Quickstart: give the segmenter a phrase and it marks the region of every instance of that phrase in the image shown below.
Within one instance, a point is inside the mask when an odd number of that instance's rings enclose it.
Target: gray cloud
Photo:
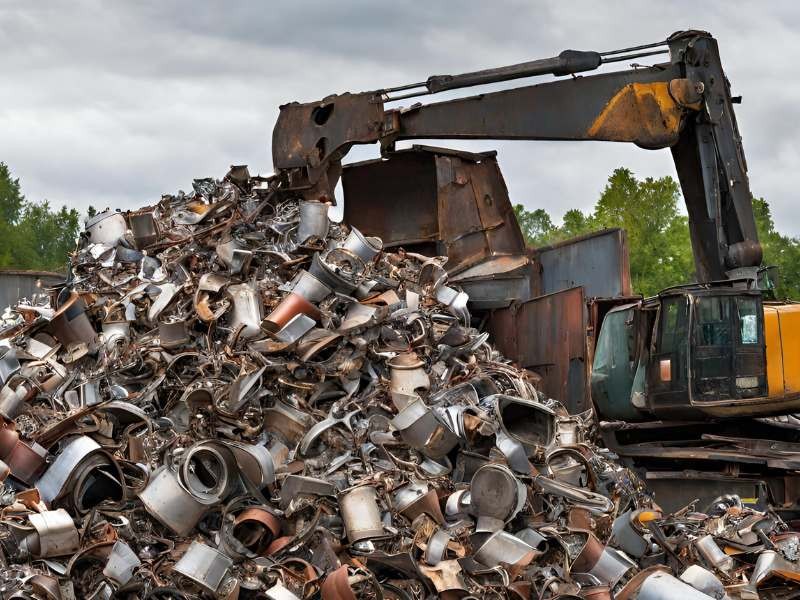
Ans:
[[[420,80],[434,73],[460,72],[553,55],[565,48],[604,50],[661,39],[673,31],[690,27],[711,30],[719,41],[724,63],[736,93],[745,96],[737,114],[747,153],[753,192],[769,199],[781,230],[800,235],[800,212],[793,209],[794,173],[800,159],[796,97],[800,96],[800,81],[793,77],[800,43],[800,6],[793,2],[749,3],[676,1],[668,3],[618,2],[428,2],[316,1],[287,3],[196,1],[118,3],[81,1],[42,3],[8,0],[0,6],[0,156],[21,179],[27,196],[84,209],[89,205],[127,208],[157,201],[161,193],[189,187],[192,177],[222,175],[230,163],[249,163],[253,171],[271,172],[270,135],[279,104],[292,100],[313,100],[334,92],[369,89]],[[447,144],[477,150],[496,148],[514,201],[545,208],[558,217],[569,208],[590,208],[612,169],[625,164],[642,176],[675,174],[668,151],[650,152],[623,145],[588,143],[464,142]],[[354,160],[376,155],[376,148],[359,148],[350,154]]]

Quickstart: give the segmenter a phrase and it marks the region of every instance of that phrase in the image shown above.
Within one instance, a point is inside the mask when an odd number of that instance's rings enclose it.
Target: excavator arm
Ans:
[[[745,161],[728,82],[723,71],[715,39],[705,32],[689,31],[674,34],[664,42],[604,53],[567,50],[552,58],[459,75],[434,76],[421,83],[362,93],[330,96],[319,102],[283,105],[273,133],[272,152],[275,171],[286,176],[289,187],[309,199],[333,200],[333,190],[341,172],[341,161],[352,145],[379,142],[384,150],[392,149],[397,140],[420,139],[486,139],[604,141],[629,142],[646,149],[671,149],[687,208],[698,281],[712,281],[730,277],[753,276],[761,261]],[[491,83],[548,74],[566,78],[440,102],[387,109],[386,102]],[[575,74],[599,68],[603,64],[669,52],[670,61],[652,66],[585,76]]]

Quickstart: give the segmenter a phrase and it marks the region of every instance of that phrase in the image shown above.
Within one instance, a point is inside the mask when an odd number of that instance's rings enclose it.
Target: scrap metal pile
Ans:
[[[65,284],[46,297],[26,299],[4,314],[0,368],[0,452],[4,481],[0,496],[0,598],[78,599],[91,598],[345,599],[502,598],[750,598],[768,588],[787,597],[800,573],[800,538],[775,516],[744,508],[736,496],[664,516],[637,477],[592,443],[589,416],[569,416],[557,401],[541,396],[531,375],[503,360],[471,320],[465,293],[448,284],[443,258],[382,249],[381,241],[329,220],[327,204],[296,200],[277,179],[251,177],[245,167],[234,167],[223,180],[195,180],[193,192],[166,196],[154,207],[130,213],[104,212],[88,221]]]

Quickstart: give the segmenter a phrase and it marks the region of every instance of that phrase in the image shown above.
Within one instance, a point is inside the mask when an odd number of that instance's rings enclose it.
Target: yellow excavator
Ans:
[[[486,329],[497,333],[494,342],[522,367],[535,339],[525,339],[526,328],[513,320],[537,292],[536,254],[526,249],[494,157],[433,148],[396,149],[397,141],[416,139],[483,139],[629,142],[646,149],[671,149],[687,210],[698,283],[672,288],[646,300],[629,294],[591,323],[590,347],[585,354],[592,403],[604,438],[621,455],[679,470],[674,460],[693,459],[706,470],[739,476],[744,461],[760,473],[780,465],[782,486],[769,483],[772,499],[799,484],[785,473],[800,466],[787,452],[800,450],[798,428],[788,415],[800,408],[800,305],[770,301],[772,271],[762,268],[746,162],[733,108],[742,98],[733,97],[721,64],[717,42],[708,32],[691,30],[674,33],[664,41],[606,52],[564,51],[555,57],[458,75],[436,75],[418,83],[360,93],[335,94],[318,102],[284,104],[272,136],[272,160],[285,190],[308,200],[335,201],[334,189],[342,174],[342,159],[354,144],[381,143],[382,159],[344,168],[345,217],[365,233],[381,236],[387,244],[449,255],[450,277],[469,286],[472,307]],[[548,81],[437,102],[419,102],[404,108],[386,108],[389,103],[454,90],[536,76],[552,76]],[[655,60],[663,54],[666,61],[583,76],[610,63]],[[532,327],[555,330],[551,340],[559,340],[560,322],[539,319]],[[572,368],[558,371],[563,378],[573,377]],[[492,326],[497,319],[505,319],[505,329]],[[779,451],[765,440],[786,444]],[[548,349],[556,355],[559,342]]]

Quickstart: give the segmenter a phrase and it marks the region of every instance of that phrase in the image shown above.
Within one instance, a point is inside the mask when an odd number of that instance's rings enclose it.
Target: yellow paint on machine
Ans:
[[[800,304],[764,304],[764,323],[766,351],[768,394],[770,398],[778,399],[786,396],[800,394]]]
[[[669,91],[668,82],[653,82],[651,83],[632,83],[624,86],[612,97],[587,131],[588,137],[600,140],[633,142],[645,148],[662,148],[674,144],[678,139],[681,123],[685,110],[674,100]]]

